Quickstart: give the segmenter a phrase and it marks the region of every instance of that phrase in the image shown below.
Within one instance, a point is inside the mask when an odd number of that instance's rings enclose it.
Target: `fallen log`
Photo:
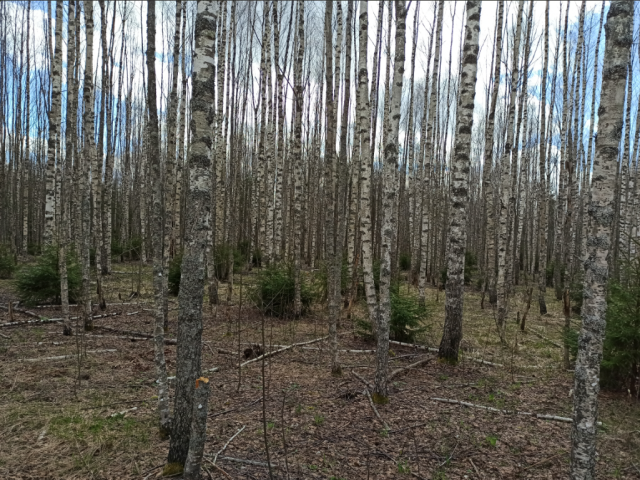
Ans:
[[[483,410],[510,415],[519,415],[528,416],[539,419],[556,421],[568,423],[573,423],[573,418],[565,417],[554,415],[538,414],[527,412],[503,410],[492,407],[475,404],[468,402],[434,397],[430,397],[430,400],[443,403],[455,404],[473,408],[481,409]],[[600,427],[603,422],[597,422]]]
[[[253,359],[246,361],[239,366],[243,367],[249,364],[257,361],[283,352],[298,346],[302,346],[307,345],[321,341],[329,337],[327,336],[308,341],[294,344],[285,347],[271,352],[268,352]]]
[[[436,354],[439,350],[435,348],[416,344],[409,343],[390,340],[389,339],[389,343],[392,344],[407,347],[426,350],[432,352],[436,352]]]
[[[35,324],[43,324],[54,323],[64,321],[64,318],[40,318],[37,320],[30,320],[26,321],[12,322],[0,324],[0,328],[16,326]],[[97,319],[116,316],[121,314],[119,312],[110,313],[92,316],[91,319]],[[69,320],[75,320],[83,318],[79,316],[69,317]]]
[[[421,365],[428,362],[433,358],[429,357],[418,361],[411,364],[405,367],[400,368],[395,370],[389,375],[388,380],[389,381],[396,376],[410,369]]]

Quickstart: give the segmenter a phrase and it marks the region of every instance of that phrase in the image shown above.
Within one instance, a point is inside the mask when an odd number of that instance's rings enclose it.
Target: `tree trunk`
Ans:
[[[459,347],[462,337],[462,327],[465,256],[467,233],[467,211],[469,200],[468,184],[471,161],[471,141],[473,126],[473,117],[477,71],[477,61],[479,46],[481,1],[466,1],[466,17],[465,38],[462,57],[461,80],[457,111],[457,119],[454,157],[452,162],[451,205],[449,220],[447,277],[446,288],[445,321],[444,330],[439,349],[438,357],[452,363],[457,363]]]
[[[360,226],[362,257],[362,264],[364,280],[365,295],[372,329],[375,333],[377,320],[377,301],[373,273],[373,263],[371,217],[371,171],[370,162],[371,154],[370,139],[371,111],[369,99],[367,62],[368,26],[368,2],[361,0],[360,5],[359,25],[358,92],[356,111],[358,116],[358,132],[361,145],[360,178],[361,191],[360,198],[360,209],[361,213]]]
[[[613,245],[611,237],[615,174],[621,138],[621,127],[625,94],[626,68],[633,39],[633,2],[612,1],[605,26],[606,37],[598,132],[593,169],[593,185],[589,210],[590,224],[587,243],[588,251],[585,263],[584,300],[582,308],[582,321],[575,372],[573,421],[572,428],[571,479],[589,480],[596,478],[595,468],[596,460],[596,440],[600,367],[606,322],[606,287],[609,271],[608,256]]]
[[[517,19],[512,62],[512,72],[509,109],[506,124],[507,135],[501,162],[501,178],[500,213],[499,220],[500,226],[498,256],[497,299],[497,324],[501,341],[505,342],[505,325],[507,313],[507,292],[508,286],[506,282],[507,260],[508,223],[509,183],[509,176],[511,167],[515,168],[517,157],[517,146],[513,144],[513,130],[519,74],[519,51],[522,22],[522,16],[524,1],[520,0],[518,6]]]
[[[84,116],[83,120],[85,144],[83,159],[82,180],[83,190],[81,211],[82,211],[82,284],[83,293],[82,298],[84,306],[84,328],[89,331],[93,329],[90,287],[90,265],[91,213],[90,191],[91,187],[90,178],[90,170],[96,156],[94,139],[95,137],[93,92],[94,94],[93,70],[89,66],[93,65],[93,47],[94,37],[93,0],[84,0],[84,7],[86,31],[85,66],[83,89]]]
[[[423,116],[420,140],[421,144],[420,159],[424,162],[422,172],[422,192],[423,196],[421,226],[421,255],[419,275],[419,301],[421,305],[425,305],[425,295],[427,268],[427,263],[429,231],[429,217],[430,213],[425,195],[429,193],[429,182],[432,168],[431,163],[434,159],[432,136],[436,118],[438,85],[442,29],[443,21],[444,1],[440,0],[438,4],[437,23],[435,34],[435,42],[434,65],[431,81],[430,99],[428,105],[424,107],[430,117]],[[425,80],[425,101],[427,85]]]
[[[337,375],[341,374],[341,369],[338,359],[337,326],[339,320],[340,310],[339,293],[335,291],[336,268],[338,271],[336,275],[340,275],[339,271],[341,260],[341,252],[336,251],[336,223],[335,218],[338,201],[336,193],[336,177],[337,161],[335,151],[336,123],[334,91],[333,62],[333,35],[332,26],[333,4],[331,0],[326,1],[324,30],[325,38],[325,46],[326,118],[325,167],[326,168],[325,185],[327,205],[326,218],[326,229],[325,246],[328,270],[327,281],[329,325],[329,338],[332,362],[331,368],[332,374]]]
[[[398,137],[405,57],[406,12],[405,2],[401,0],[395,0],[396,22],[395,55],[394,61],[393,90],[390,96],[391,104],[387,126],[386,139],[384,150],[383,183],[384,189],[382,198],[383,214],[381,243],[380,292],[378,315],[375,383],[373,397],[377,403],[386,403],[388,395],[389,330],[391,311],[390,301],[391,263],[391,255],[393,235],[397,221],[395,217],[395,207],[397,186],[396,175],[398,164]]]
[[[301,297],[301,257],[302,253],[301,244],[301,229],[302,217],[301,213],[302,191],[302,171],[303,167],[302,148],[302,120],[304,104],[304,88],[302,76],[302,67],[304,55],[304,1],[298,1],[298,20],[297,29],[298,48],[296,62],[294,68],[294,98],[295,102],[294,119],[293,159],[294,177],[294,217],[293,221],[294,235],[294,257],[295,279],[294,312],[296,318],[300,316],[302,310]]]
[[[62,69],[62,36],[63,14],[63,0],[56,0],[56,7],[55,38],[55,51],[52,61],[52,77],[51,108],[49,114],[49,133],[47,155],[46,176],[45,230],[44,235],[45,245],[52,245],[55,241],[55,181],[56,147],[60,134],[59,130],[61,119],[61,91]]]
[[[546,275],[547,237],[546,233],[547,217],[547,198],[548,188],[546,182],[546,107],[547,78],[549,53],[549,0],[546,1],[545,15],[544,51],[542,90],[540,116],[539,172],[537,207],[538,205],[538,225],[539,231],[538,235],[539,249],[538,275],[537,279],[538,285],[538,299],[540,316],[546,314],[547,310],[545,297],[546,287]]]
[[[217,4],[213,1],[200,1],[198,5],[195,27],[195,39],[196,45],[193,60],[193,96],[191,104],[192,125],[192,141],[188,150],[189,186],[187,194],[187,212],[181,282],[179,297],[178,334],[175,400],[168,462],[184,465],[188,454],[195,380],[200,376],[201,364],[202,308],[204,289],[204,270],[207,240],[210,229],[211,185],[211,159],[214,100],[210,86],[215,80],[214,57],[216,26],[218,15]]]
[[[164,351],[164,298],[167,292],[164,288],[162,234],[163,227],[162,206],[162,187],[160,171],[160,140],[158,130],[158,117],[156,101],[155,44],[155,2],[151,0],[148,4],[147,19],[147,47],[146,58],[148,74],[147,99],[147,106],[149,114],[148,135],[149,140],[148,155],[151,170],[152,190],[152,229],[153,267],[153,280],[155,311],[154,344],[156,372],[158,379],[158,408],[160,420],[160,433],[162,437],[168,435],[170,429],[169,406],[169,396],[166,365]]]

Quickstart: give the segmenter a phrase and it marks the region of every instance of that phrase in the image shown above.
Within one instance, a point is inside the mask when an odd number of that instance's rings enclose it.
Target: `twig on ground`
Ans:
[[[224,452],[228,446],[246,427],[246,425],[242,425],[244,426],[236,432],[215,455],[213,461],[214,466],[216,462],[219,455]]]
[[[298,346],[302,346],[307,345],[321,341],[329,337],[327,336],[304,342],[296,343],[272,352],[268,352],[260,356],[253,359],[247,361],[241,364],[241,368],[249,364],[257,361],[283,352]]]
[[[389,427],[387,424],[382,418],[374,404],[368,389],[365,389],[365,393],[369,401],[371,407],[379,420],[387,431],[391,429]]]
[[[537,462],[524,468],[523,471],[525,471],[536,466],[543,464],[562,455],[568,453],[565,451],[561,451],[561,452],[557,454]]]
[[[156,466],[141,473],[141,475],[150,474],[143,478],[145,479],[142,480],[145,480],[151,476],[152,472],[164,466],[164,464],[162,464],[157,466]]]
[[[480,472],[474,463],[472,459],[472,458],[469,457],[469,460],[474,469],[476,473],[479,477],[483,477],[482,476]]]
[[[458,442],[456,442],[456,444],[453,449],[451,453],[443,462],[438,465],[438,468],[441,467],[447,463],[452,457],[458,445]]]
[[[0,337],[2,337],[6,339],[11,340],[11,337],[0,333]]]
[[[356,371],[351,370],[351,373],[367,387],[367,388],[372,389],[373,389],[371,384],[368,382],[361,376],[355,372]]]
[[[208,462],[221,473],[227,478],[233,480],[231,476],[217,465],[212,462],[212,461],[205,457],[203,458]]]

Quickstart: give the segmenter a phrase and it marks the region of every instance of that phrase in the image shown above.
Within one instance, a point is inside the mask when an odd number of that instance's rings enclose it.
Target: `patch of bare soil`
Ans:
[[[508,327],[509,348],[499,344],[491,309],[480,310],[479,296],[469,291],[465,304],[465,336],[462,362],[456,367],[436,362],[434,353],[392,344],[392,371],[428,357],[432,359],[393,378],[389,404],[372,409],[361,378],[372,383],[374,370],[373,353],[345,351],[374,349],[354,333],[353,320],[365,312],[358,310],[340,325],[340,357],[345,371],[341,377],[331,376],[327,343],[321,342],[289,350],[265,360],[266,426],[274,478],[303,479],[515,479],[568,478],[571,423],[546,420],[515,412],[571,417],[573,373],[561,369],[561,330],[562,324],[560,304],[550,301],[551,314],[542,318],[530,311],[527,332],[520,332],[513,320]],[[152,334],[151,287],[147,270],[140,297],[132,300],[135,304],[122,305],[137,282],[134,267],[117,267],[124,273],[111,275],[105,283],[109,301],[106,312],[119,314],[95,320],[96,330],[75,336],[63,336],[60,322],[0,328],[0,479],[92,479],[159,478],[169,445],[157,435],[155,373],[152,341],[134,338],[133,332]],[[262,361],[238,370],[246,348],[260,343],[262,318],[257,310],[240,305],[240,283],[237,277],[232,306],[205,307],[203,368],[220,367],[208,375],[212,383],[204,478],[268,479],[262,413]],[[640,405],[622,394],[601,393],[601,427],[599,434],[598,478],[640,479]],[[327,335],[327,319],[318,305],[312,315],[296,322],[265,317],[267,351]],[[422,342],[436,348],[443,322],[443,292],[429,291],[434,313]],[[172,299],[168,338],[176,338],[177,302]],[[165,345],[169,375],[175,372],[176,345]],[[58,307],[30,309],[45,319],[61,316]],[[13,299],[9,283],[0,284],[0,296],[5,302]],[[437,401],[433,398],[465,402],[493,410]],[[9,322],[7,311],[0,309],[0,323]],[[33,320],[24,314],[15,313],[15,320]],[[522,307],[517,298],[512,305],[513,314]],[[251,279],[244,277],[243,297]],[[241,428],[214,463],[214,458]]]

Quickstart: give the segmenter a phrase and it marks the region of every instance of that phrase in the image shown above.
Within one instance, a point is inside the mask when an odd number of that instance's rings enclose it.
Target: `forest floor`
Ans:
[[[502,410],[571,417],[573,374],[562,369],[562,306],[548,295],[549,314],[540,317],[532,305],[525,332],[520,332],[514,319],[523,302],[520,294],[513,300],[508,331],[509,348],[500,345],[491,308],[480,309],[480,294],[469,289],[465,296],[463,360],[455,367],[437,362],[434,353],[392,344],[391,367],[395,369],[429,357],[430,361],[396,376],[391,383],[389,404],[377,407],[380,419],[371,407],[360,378],[373,382],[374,354],[342,351],[343,376],[331,376],[328,346],[325,341],[289,350],[265,360],[266,426],[274,478],[307,479],[551,479],[568,478],[571,424],[432,400],[449,399]],[[0,479],[150,479],[160,477],[169,444],[158,437],[153,343],[149,340],[132,340],[130,334],[99,328],[80,337],[63,336],[60,322],[0,327]],[[324,308],[315,304],[311,314],[296,322],[268,317],[240,302],[241,280],[244,298],[253,276],[237,277],[231,306],[205,307],[202,360],[204,369],[220,367],[208,375],[212,383],[203,478],[268,479],[263,427],[261,362],[255,362],[238,371],[239,351],[260,342],[264,320],[267,350],[326,336],[327,322]],[[598,478],[640,479],[640,404],[622,393],[600,392]],[[114,264],[114,274],[105,279],[108,306],[106,312],[118,315],[94,320],[97,327],[151,334],[153,327],[150,270],[147,266],[142,273],[142,294],[130,304],[122,304],[137,283],[137,267],[132,264]],[[444,293],[431,288],[427,293],[433,311],[421,343],[437,348],[444,317]],[[371,350],[375,347],[355,334],[354,319],[365,314],[360,305],[340,327],[340,350]],[[17,299],[8,280],[0,282],[0,305]],[[176,338],[177,300],[171,298],[168,338]],[[169,375],[175,374],[176,345],[165,346]],[[44,318],[60,317],[59,307],[27,309]],[[87,355],[78,366],[77,341],[85,342]],[[239,433],[213,464],[215,454],[241,429]],[[0,323],[9,322],[8,312],[0,309]],[[16,311],[15,321],[35,320]],[[494,363],[481,364],[475,358]]]

